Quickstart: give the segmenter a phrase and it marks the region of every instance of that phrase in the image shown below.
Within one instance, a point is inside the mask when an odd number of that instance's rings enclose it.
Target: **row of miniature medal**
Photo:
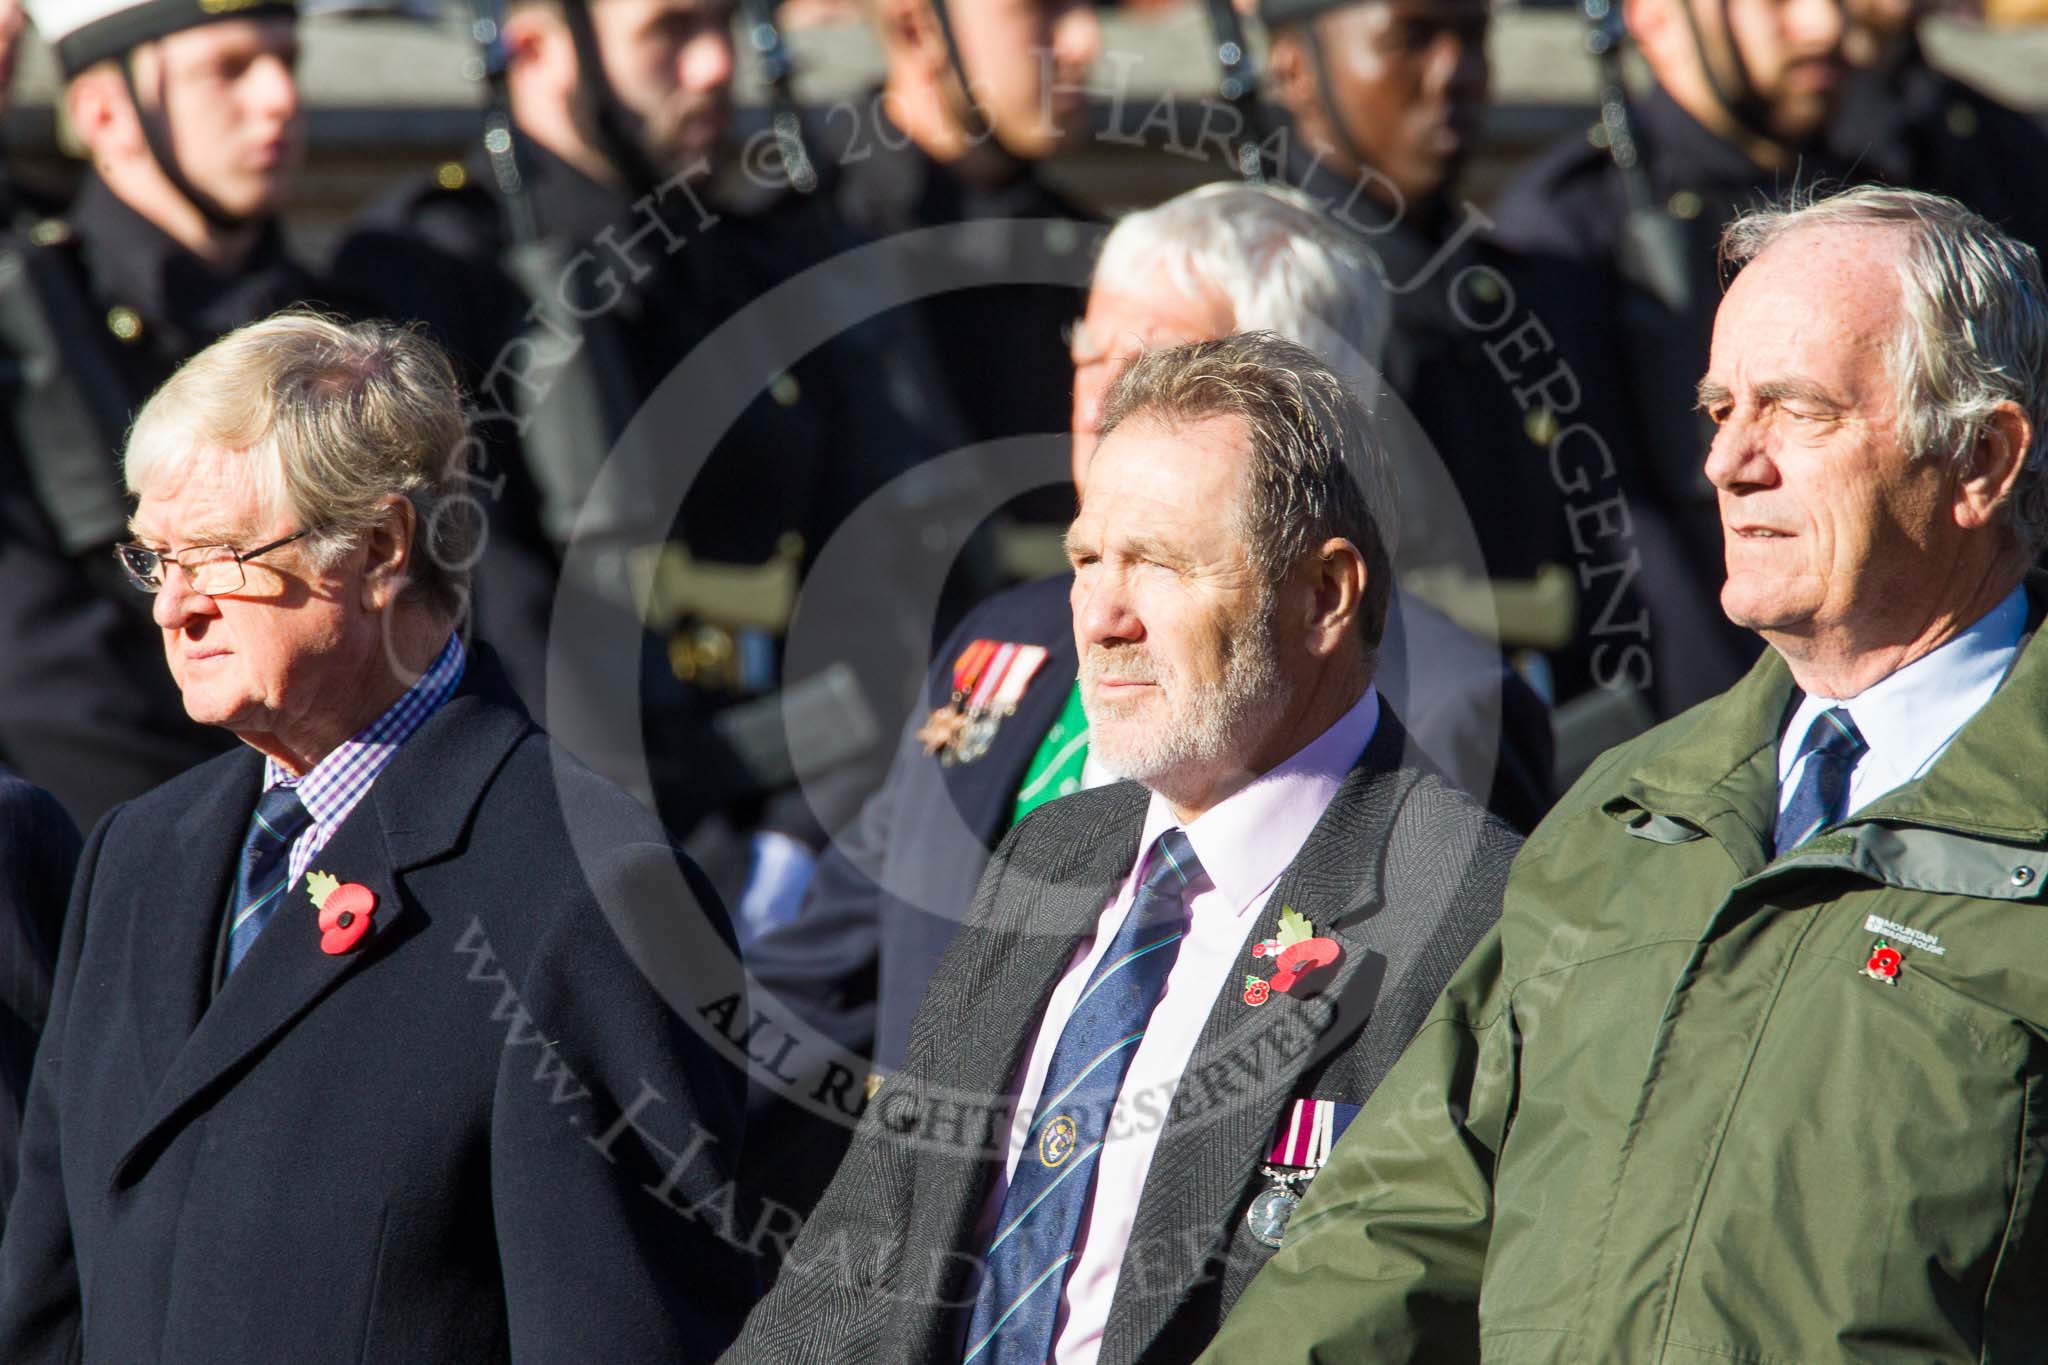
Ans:
[[[927,754],[938,754],[944,765],[971,763],[986,754],[1001,722],[1014,713],[1030,681],[1049,654],[1044,646],[978,639],[970,643],[954,663],[951,702],[933,710],[917,734]]]
[[[1362,1106],[1329,1100],[1297,1099],[1290,1105],[1260,1173],[1273,1183],[1253,1200],[1246,1214],[1246,1225],[1254,1237],[1269,1248],[1280,1248],[1287,1225],[1309,1180],[1325,1165],[1334,1145]]]

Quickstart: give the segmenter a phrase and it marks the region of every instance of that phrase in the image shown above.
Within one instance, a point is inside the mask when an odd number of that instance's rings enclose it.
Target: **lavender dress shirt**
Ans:
[[[1249,932],[1280,876],[1291,864],[1375,732],[1379,714],[1377,690],[1370,685],[1342,718],[1302,749],[1184,827],[1206,874],[1190,885],[1190,928],[1120,1090],[1079,1239],[1079,1254],[1062,1296],[1052,1365],[1094,1365],[1153,1154],[1179,1081],[1219,992],[1240,988],[1232,978]],[[1078,995],[1132,903],[1144,855],[1160,834],[1179,823],[1164,799],[1153,793],[1139,845],[1139,859],[1099,916],[1095,936],[1081,944],[1050,997],[1021,1075],[1012,1079],[1017,1104],[1009,1131],[1005,1168],[983,1209],[977,1240],[984,1244],[994,1225],[1042,1091],[1051,1057]]]

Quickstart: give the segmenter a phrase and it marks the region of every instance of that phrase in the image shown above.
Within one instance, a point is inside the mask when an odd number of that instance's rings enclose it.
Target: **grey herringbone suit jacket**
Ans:
[[[1407,738],[1384,705],[1376,734],[1247,935],[1245,967],[1266,975],[1249,945],[1274,935],[1282,908],[1294,907],[1344,946],[1334,981],[1312,998],[1275,994],[1263,1008],[1248,1008],[1235,972],[1213,1006],[1170,1110],[1145,1184],[1102,1346],[1101,1365],[1191,1360],[1270,1252],[1245,1227],[1247,1205],[1267,1183],[1258,1171],[1282,1115],[1296,1097],[1363,1103],[1425,1017],[1444,982],[1495,919],[1518,836],[1430,769],[1400,764]],[[727,1361],[786,1365],[901,1365],[957,1361],[974,1291],[977,1219],[999,1170],[1008,1117],[1000,1106],[1056,982],[1137,856],[1148,793],[1126,782],[1054,801],[1017,826],[999,850],[915,1020],[906,1060],[869,1105],[850,1153]]]

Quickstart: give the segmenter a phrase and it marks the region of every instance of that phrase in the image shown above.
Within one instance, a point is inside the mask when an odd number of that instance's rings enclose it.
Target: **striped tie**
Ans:
[[[1805,763],[1792,795],[1776,821],[1774,846],[1781,854],[1799,846],[1819,830],[1844,818],[1852,769],[1868,747],[1846,709],[1834,707],[1822,712],[1811,724],[1799,748]]]
[[[1055,1048],[1036,1111],[991,1240],[966,1342],[963,1365],[1041,1365],[1051,1354],[1061,1292],[1077,1252],[1076,1244],[1115,1099],[1181,946],[1186,924],[1185,889],[1202,872],[1186,834],[1177,828],[1160,835],[1149,867],[1121,926],[1086,984]]]
[[[225,972],[232,974],[282,900],[289,880],[289,850],[293,841],[305,830],[311,818],[293,787],[277,786],[265,792],[253,813],[243,845],[232,906]]]

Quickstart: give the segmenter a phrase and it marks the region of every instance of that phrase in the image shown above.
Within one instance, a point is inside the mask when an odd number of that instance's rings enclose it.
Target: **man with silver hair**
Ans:
[[[1699,402],[1717,430],[1704,468],[1718,492],[1727,569],[1722,608],[1771,647],[1743,682],[1600,760],[1531,840],[1516,867],[1499,930],[1463,967],[1300,1211],[1297,1237],[1247,1292],[1205,1362],[1330,1361],[2037,1360],[2048,1333],[2048,1165],[2042,1162],[2048,1026],[2048,646],[2037,634],[2048,600],[2029,572],[2048,534],[2048,294],[2037,255],[1950,199],[1868,188],[1737,220],[1722,241],[1735,275],[1720,309]]]
[[[461,640],[477,520],[464,498],[464,422],[450,361],[419,335],[284,313],[227,335],[180,369],[143,408],[128,439],[124,474],[138,501],[120,566],[151,602],[172,675],[194,720],[228,730],[242,745],[108,814],[81,858],[22,1137],[20,1182],[0,1252],[0,1360],[35,1361],[581,1359],[600,1323],[608,1360],[706,1360],[725,1344],[752,1285],[740,1258],[686,1208],[717,1193],[739,1115],[734,1073],[674,1014],[621,939],[647,947],[648,926],[704,963],[732,960],[722,912],[649,813],[553,747],[522,710],[494,656]]]
[[[926,684],[927,702],[904,726],[888,780],[825,856],[796,922],[748,947],[748,963],[767,996],[883,1071],[900,1063],[915,1012],[995,847],[1013,824],[1045,801],[1111,780],[1103,764],[1090,758],[1089,727],[1081,708],[1067,574],[999,593],[968,616],[940,649]],[[1084,316],[1074,327],[1073,470],[1078,489],[1093,451],[1103,398],[1118,369],[1145,350],[1265,328],[1311,349],[1361,397],[1378,393],[1377,361],[1387,326],[1386,290],[1353,241],[1295,190],[1230,183],[1205,186],[1120,221],[1104,242]],[[1517,828],[1531,828],[1550,800],[1550,723],[1542,701],[1502,664],[1499,652],[1417,599],[1396,592],[1378,651],[1376,682],[1421,752]],[[830,1171],[859,1102],[858,1080],[829,1072],[806,1089],[840,1094],[845,1124],[804,1124],[793,1115],[753,1123],[751,1148],[784,1201],[806,1207]],[[1355,469],[1376,505],[1393,506],[1393,470]],[[1016,695],[977,709],[975,686],[999,696],[1007,678]],[[1012,649],[1000,676],[993,664],[1004,645]]]
[[[1266,331],[1150,350],[1126,366],[1106,396],[1077,514],[1067,533],[1072,627],[1092,756],[1122,780],[1047,803],[1019,822],[996,851],[911,1027],[903,1062],[880,1087],[832,1184],[729,1358],[732,1362],[957,1361],[996,1365],[1187,1359],[1284,1235],[1288,1214],[1336,1137],[1412,1034],[1444,978],[1492,924],[1518,836],[1419,760],[1372,680],[1393,591],[1385,457],[1351,389],[1309,352]]]

